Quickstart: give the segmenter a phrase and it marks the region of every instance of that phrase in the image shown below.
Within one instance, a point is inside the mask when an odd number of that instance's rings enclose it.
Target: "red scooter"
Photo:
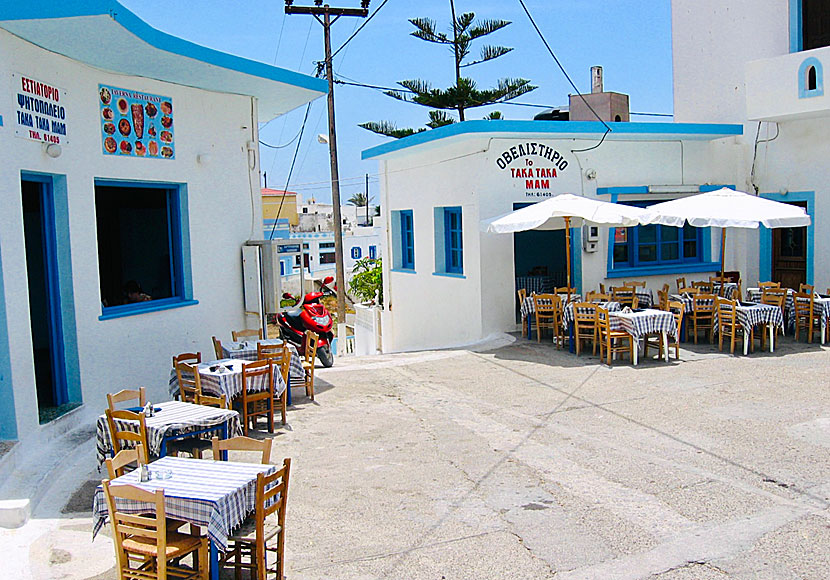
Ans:
[[[296,300],[295,308],[279,313],[277,319],[280,329],[281,337],[295,345],[300,355],[304,355],[306,329],[310,330],[319,336],[317,355],[324,367],[332,367],[334,360],[331,350],[331,343],[334,337],[331,331],[333,324],[332,316],[319,299],[325,295],[333,295],[334,291],[327,286],[335,279],[330,276],[323,279],[321,286],[321,291],[307,293],[301,301],[289,293],[284,293],[282,298]]]

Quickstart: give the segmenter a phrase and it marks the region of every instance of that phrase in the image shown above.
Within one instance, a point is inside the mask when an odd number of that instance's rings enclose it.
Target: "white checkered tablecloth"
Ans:
[[[574,321],[574,303],[572,302],[565,307],[563,311],[563,326],[567,327]],[[619,302],[608,301],[610,302],[596,302],[595,304],[608,310],[609,312],[622,310]]]
[[[535,302],[533,296],[527,296],[520,307],[521,314],[524,319],[535,314]],[[570,302],[581,301],[581,296],[576,294],[570,294]],[[566,294],[559,294],[559,296],[564,304],[569,296]]]
[[[236,411],[176,401],[153,404],[154,408],[161,408],[152,416],[146,418],[146,423],[149,451],[151,456],[159,456],[163,439],[176,434],[185,433],[227,424],[228,438],[242,434],[239,415]],[[96,449],[98,464],[102,464],[105,458],[110,456],[112,450],[110,433],[106,415],[100,415],[97,421]],[[120,429],[138,432],[139,426],[138,421],[115,420]]]
[[[557,286],[554,277],[546,276],[516,276],[516,289],[525,289],[529,295],[532,293],[551,293]]]
[[[244,364],[251,361],[245,361],[238,359],[222,359],[217,361],[204,362],[197,365],[201,379],[202,391],[208,395],[218,396],[225,395],[229,403],[242,393],[242,372]],[[248,384],[248,392],[260,392],[268,389],[267,378],[263,376],[252,377]],[[278,366],[274,365],[273,372],[275,395],[280,395],[286,387]],[[174,369],[172,369],[169,381],[169,392],[172,397],[176,397],[179,391],[178,378]]]
[[[172,478],[139,482],[139,471],[135,470],[111,481],[111,485],[130,484],[151,492],[162,488],[165,493],[165,511],[167,517],[205,527],[210,539],[220,551],[226,552],[230,533],[244,521],[246,516],[256,510],[256,480],[259,473],[272,474],[279,466],[170,457],[165,457],[148,465],[151,472],[162,469],[169,469],[172,473]],[[109,518],[108,507],[102,486],[98,486],[93,499],[94,538]],[[116,510],[133,514],[153,512],[156,506],[148,503],[119,499],[116,503]]]
[[[676,337],[678,330],[674,315],[670,312],[652,309],[645,309],[639,312],[635,311],[625,312],[609,312],[610,329],[615,330],[623,330],[638,340],[648,334],[666,333],[670,336]]]
[[[740,299],[740,297],[733,297],[737,291],[738,287],[737,283],[732,282],[728,282],[725,284],[723,297],[727,299]],[[717,295],[722,284],[719,283],[713,283],[713,293]]]
[[[788,287],[785,302],[785,313],[787,321],[789,321],[788,326],[792,328],[794,325],[794,291]],[[763,293],[760,288],[749,288],[746,290],[747,298],[751,301],[760,303]]]
[[[681,295],[673,294],[669,297],[671,301],[678,301],[682,303],[684,307],[684,315],[692,313],[693,309],[693,296],[690,294],[685,294],[685,293]],[[708,305],[712,304],[714,300],[708,299],[701,302]]]
[[[755,326],[763,324],[779,327],[783,329],[784,325],[783,315],[780,308],[773,305],[759,304],[754,304],[750,306],[745,306],[739,305],[736,307],[737,313],[736,317],[738,322],[748,334]],[[714,316],[714,332],[717,333],[719,327],[718,314],[716,309]]]
[[[230,342],[222,346],[223,353],[226,358],[253,361],[257,360],[257,344],[261,343],[265,345],[282,345],[283,339],[265,339],[257,341],[250,341]],[[304,380],[304,371],[302,365],[302,360],[298,353],[297,348],[292,344],[288,342],[288,347],[292,353],[289,374],[289,380]]]

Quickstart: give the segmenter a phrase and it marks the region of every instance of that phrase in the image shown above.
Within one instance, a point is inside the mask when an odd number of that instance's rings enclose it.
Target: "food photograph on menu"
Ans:
[[[171,98],[132,90],[103,85],[99,85],[99,100],[101,115],[103,150],[104,154],[154,158],[175,159],[175,154],[173,117],[173,104]]]

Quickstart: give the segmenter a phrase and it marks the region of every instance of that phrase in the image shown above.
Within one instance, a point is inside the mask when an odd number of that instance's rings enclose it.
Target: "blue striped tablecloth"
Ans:
[[[239,359],[222,359],[217,361],[204,362],[197,365],[201,379],[201,384],[203,392],[208,395],[218,396],[226,395],[229,406],[233,399],[242,393],[242,369],[246,361]],[[267,379],[263,376],[258,376],[248,381],[248,392],[260,392],[268,389]],[[286,387],[278,366],[274,366],[273,374],[275,395],[280,395]],[[178,378],[174,368],[170,376],[168,388],[171,397],[176,397],[179,391]]]
[[[574,302],[570,302],[563,310],[563,326],[567,327],[574,321]],[[610,301],[606,302],[601,301],[594,303],[595,305],[606,309],[612,312],[621,310],[621,306],[619,302]]]
[[[222,345],[223,354],[226,358],[253,361],[257,360],[257,344],[261,343],[265,345],[282,345],[283,339],[262,339],[264,340],[251,341],[230,342]],[[296,347],[289,342],[288,347],[292,352],[289,375],[289,380],[293,381],[295,380],[304,381],[304,371],[302,365],[302,359],[299,355]]]
[[[228,536],[256,509],[256,480],[259,473],[271,474],[280,466],[169,457],[165,457],[148,465],[151,472],[168,468],[172,473],[172,478],[140,482],[138,469],[113,480],[111,485],[130,484],[151,492],[162,488],[165,493],[165,508],[167,517],[207,528],[209,538],[221,552],[227,551]],[[109,514],[103,487],[99,485],[93,498],[94,538],[108,519]],[[116,510],[132,514],[154,512],[155,505],[129,500],[116,500]]]
[[[535,314],[535,297],[529,295],[524,300],[520,308],[523,319]],[[570,300],[571,302],[583,300],[579,294],[570,294]],[[569,295],[565,294],[558,294],[564,305],[566,306]]]
[[[151,417],[147,417],[146,422],[149,452],[152,457],[160,454],[163,438],[179,434],[227,425],[228,438],[242,434],[238,411],[227,410],[177,401],[168,401],[154,404],[154,408],[161,408]],[[106,415],[100,415],[97,421],[96,446],[96,454],[99,466],[103,463],[105,458],[110,456],[112,451],[111,438]],[[139,425],[138,421],[115,420],[119,429],[138,433]],[[212,436],[216,432],[208,434]]]

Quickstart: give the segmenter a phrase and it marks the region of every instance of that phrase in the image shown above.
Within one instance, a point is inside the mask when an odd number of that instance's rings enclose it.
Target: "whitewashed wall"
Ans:
[[[0,241],[19,437],[24,439],[39,429],[28,311],[28,297],[22,223],[20,174],[22,170],[67,176],[77,339],[84,404],[103,411],[106,393],[129,387],[146,386],[154,401],[168,398],[166,389],[172,354],[196,349],[211,357],[211,334],[229,340],[231,329],[242,326],[241,245],[248,239],[263,236],[256,153],[248,153],[247,142],[258,142],[250,97],[221,94],[146,79],[106,73],[43,50],[0,30],[0,97],[0,109],[6,124],[0,128],[0,200]],[[94,178],[186,183],[188,194],[193,294],[199,305],[101,321],[94,194]],[[176,160],[107,156],[102,155],[98,97],[98,83],[172,97],[174,103]],[[65,106],[69,112],[69,142],[58,159],[47,158],[39,143],[16,137],[9,113],[14,111],[11,74],[21,73],[67,90]],[[197,154],[211,153],[209,163],[197,164]]]

